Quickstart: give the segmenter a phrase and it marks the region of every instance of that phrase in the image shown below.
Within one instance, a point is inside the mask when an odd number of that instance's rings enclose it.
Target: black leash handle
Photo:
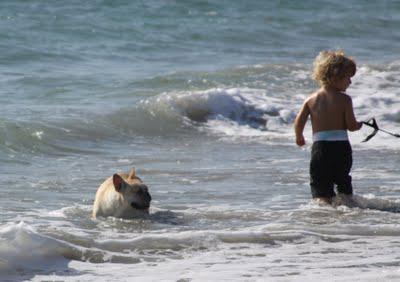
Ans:
[[[363,140],[362,142],[366,142],[376,135],[378,131],[381,131],[398,138],[400,138],[400,134],[389,132],[378,127],[377,123],[375,118],[372,118],[366,121],[363,121],[362,123],[370,127],[374,128],[374,131]]]
[[[379,130],[379,127],[378,126],[375,118],[372,118],[366,121],[362,121],[362,123],[375,129],[375,130]]]
[[[363,140],[362,142],[366,142],[368,141],[376,135],[379,130],[379,128],[378,126],[375,118],[372,118],[366,121],[363,121],[362,123],[375,129],[374,130],[374,131]]]

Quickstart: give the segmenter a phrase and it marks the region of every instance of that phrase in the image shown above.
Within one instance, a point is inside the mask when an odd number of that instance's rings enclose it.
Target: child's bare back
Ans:
[[[309,116],[311,117],[312,129],[314,134],[321,131],[338,130],[345,130],[354,131],[361,128],[362,124],[355,119],[351,97],[343,92],[351,85],[351,78],[355,73],[355,63],[353,68],[351,64],[353,61],[346,59],[343,64],[337,67],[335,71],[331,71],[332,67],[322,65],[316,67],[317,71],[314,78],[321,84],[321,88],[307,99],[304,103],[296,118],[295,122],[296,144],[302,146],[306,143],[303,134],[304,127]],[[330,54],[331,57],[337,54]],[[320,63],[324,64],[325,62]]]
[[[347,94],[334,91],[330,91],[324,88],[318,91],[309,97],[306,102],[306,107],[308,108],[311,119],[313,133],[321,131],[332,130],[348,130],[352,131],[358,128],[357,122],[354,116],[351,99]]]

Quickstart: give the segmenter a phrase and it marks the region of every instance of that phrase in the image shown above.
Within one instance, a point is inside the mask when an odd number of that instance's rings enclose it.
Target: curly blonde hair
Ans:
[[[334,82],[335,80],[344,78],[347,75],[354,76],[356,72],[356,64],[354,60],[348,57],[346,57],[343,51],[321,51],[314,61],[314,69],[312,77],[322,86],[328,86]]]

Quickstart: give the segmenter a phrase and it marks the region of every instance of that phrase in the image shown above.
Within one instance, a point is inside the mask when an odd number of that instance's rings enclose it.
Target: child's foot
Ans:
[[[335,205],[338,206],[343,205],[349,207],[355,207],[357,206],[355,200],[354,200],[352,195],[345,194],[341,193],[339,193],[335,198]]]
[[[332,198],[320,197],[316,197],[318,198],[314,198],[314,201],[319,205],[331,205],[332,203]]]

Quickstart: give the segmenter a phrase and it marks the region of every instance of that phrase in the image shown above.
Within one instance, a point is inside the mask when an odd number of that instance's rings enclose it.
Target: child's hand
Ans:
[[[305,141],[304,136],[297,136],[296,139],[296,144],[299,146],[303,146],[305,145]]]

